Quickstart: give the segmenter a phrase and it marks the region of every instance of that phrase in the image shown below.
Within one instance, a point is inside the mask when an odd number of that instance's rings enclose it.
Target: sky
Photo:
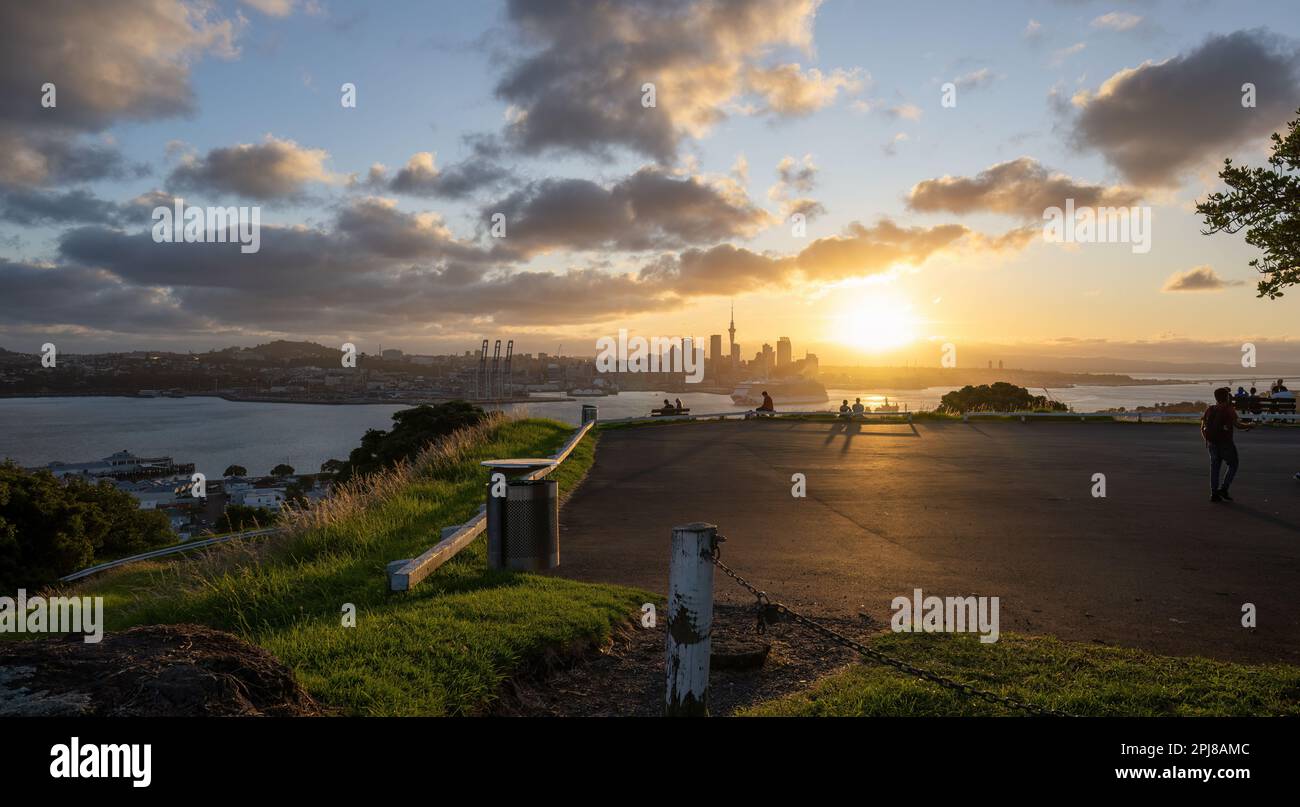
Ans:
[[[1218,188],[1223,158],[1257,166],[1300,106],[1300,18],[1287,2],[1210,2],[1199,0],[905,3],[840,0],[657,0],[481,3],[254,0],[215,2],[54,0],[0,8],[0,347],[34,353],[47,341],[71,352],[154,348],[197,350],[291,338],[438,353],[474,349],[482,338],[515,338],[517,350],[594,354],[596,338],[624,330],[647,337],[724,334],[731,304],[744,356],[784,335],[830,364],[938,364],[943,343],[957,345],[958,358],[1108,356],[1156,361],[1234,363],[1244,342],[1257,343],[1261,359],[1300,360],[1294,296],[1258,299],[1252,249],[1240,235],[1203,235],[1194,203]],[[177,201],[202,208],[255,207],[261,217],[257,252],[229,243],[157,243],[155,209]],[[1130,243],[1053,243],[1044,237],[1044,209],[1074,203],[1150,210],[1149,251]],[[1244,83],[1255,85],[1253,105],[1243,104]]]

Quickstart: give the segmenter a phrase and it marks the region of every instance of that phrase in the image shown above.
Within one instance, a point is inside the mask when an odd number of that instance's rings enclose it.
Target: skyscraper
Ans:
[[[740,358],[738,352],[738,347],[735,341],[735,334],[736,330],[734,320],[734,299],[731,304],[731,316],[728,330],[731,362],[732,369],[735,369],[739,367]]]
[[[709,357],[709,366],[711,369],[711,375],[715,378],[722,373],[725,363],[725,358],[722,353],[722,338],[721,334],[714,334],[710,336]]]
[[[792,363],[792,344],[790,338],[783,336],[778,339],[776,351],[776,363],[777,367],[785,367]]]

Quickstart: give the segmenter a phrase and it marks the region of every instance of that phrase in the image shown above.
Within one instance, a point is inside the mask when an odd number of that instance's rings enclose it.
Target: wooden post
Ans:
[[[698,522],[672,529],[668,609],[665,716],[707,716],[713,597],[714,566],[711,561],[712,550],[716,545],[717,526],[710,524]]]

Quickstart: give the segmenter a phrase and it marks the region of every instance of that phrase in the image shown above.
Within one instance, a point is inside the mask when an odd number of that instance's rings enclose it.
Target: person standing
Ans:
[[[1249,430],[1254,427],[1242,424],[1231,402],[1230,388],[1222,387],[1214,390],[1216,403],[1207,408],[1201,418],[1201,433],[1205,441],[1210,459],[1210,472],[1212,492],[1211,502],[1232,501],[1228,490],[1238,470],[1239,460],[1234,440],[1234,429]],[[1220,475],[1223,464],[1227,464],[1227,471],[1220,485]]]

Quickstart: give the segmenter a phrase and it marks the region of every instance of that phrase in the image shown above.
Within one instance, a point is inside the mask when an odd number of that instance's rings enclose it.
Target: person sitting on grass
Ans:
[[[754,411],[764,413],[774,413],[775,409],[773,400],[767,391],[765,390],[761,393],[763,398],[761,405]]]

